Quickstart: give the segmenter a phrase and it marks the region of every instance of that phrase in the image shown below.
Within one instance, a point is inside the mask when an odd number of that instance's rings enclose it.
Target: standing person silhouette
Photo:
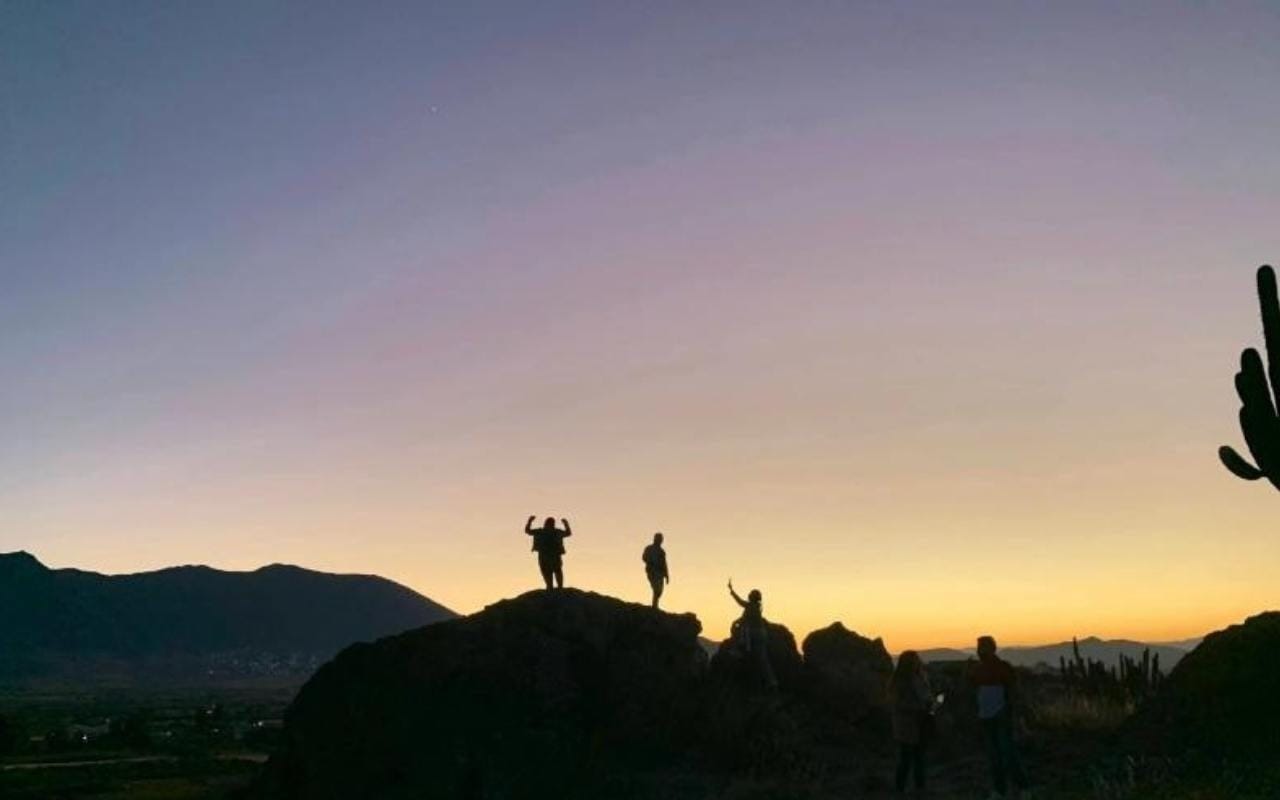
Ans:
[[[660,532],[654,534],[653,542],[644,549],[642,556],[648,581],[652,590],[652,607],[657,610],[665,585],[670,582],[666,554],[663,548],[664,535]]]
[[[734,627],[740,632],[749,656],[756,664],[759,678],[768,690],[777,690],[777,681],[771,666],[767,649],[767,630],[762,611],[762,593],[757,589],[753,589],[748,593],[748,597],[745,601],[737,594],[730,579],[727,587],[733,599],[744,610]]]
[[[895,788],[899,794],[906,792],[908,777],[913,777],[916,792],[923,792],[925,787],[925,745],[933,722],[931,713],[934,709],[934,697],[924,669],[923,661],[915,650],[906,650],[901,653],[889,683],[889,695],[892,711],[892,725],[894,737],[899,746],[899,756],[895,776]]]
[[[526,523],[524,532],[533,538],[531,550],[537,552],[539,568],[547,589],[563,588],[563,556],[566,551],[562,540],[573,534],[567,519],[562,518],[563,530],[557,529],[554,517],[547,517],[542,527],[536,529],[532,527],[536,516],[531,514]]]
[[[1019,795],[1027,788],[1028,781],[1015,748],[1013,706],[1016,675],[1012,665],[997,656],[997,644],[992,636],[980,636],[977,641],[978,662],[969,678],[976,689],[978,712],[991,769],[994,792],[997,797],[1006,798],[1010,779]]]

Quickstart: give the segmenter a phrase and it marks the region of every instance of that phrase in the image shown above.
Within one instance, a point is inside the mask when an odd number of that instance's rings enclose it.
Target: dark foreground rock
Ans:
[[[656,759],[668,762],[683,751],[695,732],[697,686],[706,673],[707,656],[696,639],[701,626],[693,615],[675,616],[593,594],[566,589],[560,592],[535,592],[491,606],[480,613],[345,650],[307,683],[286,715],[283,747],[270,761],[256,790],[259,796],[277,798],[351,798],[570,797],[624,766]]]
[[[893,754],[883,693],[891,662],[882,642],[834,625],[807,636],[802,652],[784,626],[770,625],[768,645],[779,689],[768,689],[759,679],[759,665],[727,641],[709,662],[693,615],[672,615],[595,594],[569,590],[526,594],[475,614],[347,649],[313,676],[286,714],[282,742],[249,795],[260,800],[326,800],[333,798],[512,800],[532,799],[691,800],[709,797],[773,798],[872,796],[887,789]],[[1194,785],[1206,775],[1218,781],[1225,763],[1269,763],[1280,744],[1280,613],[1267,613],[1211,636],[1173,671],[1162,690],[1122,730],[1074,732],[1061,715],[1079,706],[1055,674],[1020,670],[1019,719],[1024,757],[1039,779],[1078,791],[1083,769],[1159,769],[1152,786]],[[969,662],[930,664],[934,690],[946,694],[931,752],[940,782],[967,797],[985,791]],[[1203,753],[1204,758],[1183,760],[1183,753]]]
[[[1192,750],[1209,755],[1233,758],[1273,758],[1280,750],[1280,612],[1267,612],[1207,636],[1198,647],[1178,663],[1165,682],[1159,695],[1144,707],[1131,726],[1131,741],[1138,749],[1162,753]]]
[[[828,719],[831,703],[848,703],[860,715],[880,701],[881,676],[888,658],[880,644],[835,627],[818,636],[811,648],[823,690],[815,694],[806,689],[808,669],[789,630],[770,626],[770,654],[782,690],[772,692],[759,684],[755,663],[736,658],[733,647],[720,647],[712,669],[698,635],[701,626],[693,615],[673,615],[583,591],[534,592],[490,606],[480,613],[349,648],[315,674],[286,713],[283,740],[251,794],[264,800],[375,798],[659,798],[706,797],[725,775],[794,782],[810,780],[817,769],[813,755],[818,720]],[[854,730],[845,718],[838,729]]]
[[[838,622],[826,628],[810,633],[803,642],[803,658],[806,690],[816,704],[830,710],[840,718],[856,724],[874,716],[882,717],[886,702],[886,690],[893,668],[893,661],[881,639],[869,639],[849,630]],[[887,718],[881,722],[887,726]]]
[[[766,646],[775,680],[783,691],[796,692],[803,684],[803,664],[794,636],[789,629],[780,624],[767,622]],[[750,656],[745,642],[731,637],[720,644],[711,659],[711,670],[716,679],[746,687],[759,686],[761,681],[758,664]]]

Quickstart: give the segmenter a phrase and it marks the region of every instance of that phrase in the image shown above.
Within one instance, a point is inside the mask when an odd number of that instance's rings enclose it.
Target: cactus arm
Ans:
[[[1240,371],[1236,377],[1236,387],[1242,403],[1239,414],[1240,426],[1250,453],[1259,471],[1280,489],[1280,424],[1260,356],[1257,351],[1250,348],[1242,354]]]
[[[1266,348],[1266,366],[1258,351],[1250,347],[1241,353],[1240,370],[1235,376],[1235,388],[1240,399],[1239,424],[1253,463],[1248,461],[1232,448],[1224,446],[1219,449],[1219,457],[1226,468],[1236,476],[1246,480],[1256,480],[1264,476],[1280,490],[1280,417],[1277,412],[1280,401],[1280,299],[1274,270],[1265,264],[1257,271],[1257,288]]]
[[[1261,358],[1256,349],[1248,348],[1242,352],[1240,370],[1235,377],[1235,386],[1243,407],[1259,414],[1274,416],[1276,412],[1269,389]]]
[[[1259,470],[1269,475],[1274,467],[1272,455],[1274,443],[1268,438],[1269,421],[1275,418],[1275,412],[1259,354],[1251,348],[1244,351],[1241,358],[1241,368],[1235,377],[1236,390],[1240,398],[1239,423],[1248,448]]]
[[[1251,481],[1257,480],[1263,477],[1263,473],[1238,454],[1234,449],[1228,446],[1221,446],[1219,450],[1219,457],[1226,468],[1239,478]]]

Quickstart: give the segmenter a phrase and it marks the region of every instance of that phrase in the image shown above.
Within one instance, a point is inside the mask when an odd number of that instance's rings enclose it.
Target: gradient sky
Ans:
[[[0,0],[0,550],[29,549],[48,564],[122,573],[190,562],[244,570],[272,562],[389,576],[465,613],[539,583],[521,526],[529,513],[572,518],[566,570],[572,585],[645,600],[640,552],[654,530],[666,531],[673,575],[668,606],[696,612],[714,637],[736,616],[723,582],[764,590],[766,614],[801,634],[835,620],[900,647],[965,644],[986,631],[1011,644],[1092,634],[1176,640],[1280,605],[1280,494],[1231,477],[1215,460],[1217,445],[1239,442],[1231,378],[1240,348],[1261,341],[1252,281],[1257,264],[1280,260],[1280,13],[1264,4],[1082,3],[73,3]]]

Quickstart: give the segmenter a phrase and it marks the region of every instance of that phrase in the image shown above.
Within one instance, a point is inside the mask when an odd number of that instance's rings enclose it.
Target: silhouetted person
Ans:
[[[777,688],[777,682],[772,669],[767,650],[767,627],[762,611],[762,593],[753,588],[745,601],[735,592],[731,579],[728,583],[729,591],[734,600],[743,610],[741,617],[735,624],[735,630],[743,643],[750,659],[756,664],[759,677],[765,686],[771,690]]]
[[[1026,788],[1028,781],[1015,748],[1013,706],[1016,684],[1016,673],[1011,665],[997,656],[997,644],[992,636],[982,636],[977,641],[978,663],[969,677],[976,690],[978,714],[989,759],[994,790],[1001,797],[1007,796],[1010,780],[1019,793]]]
[[[563,539],[573,535],[567,519],[562,518],[563,530],[557,529],[554,517],[547,517],[542,527],[534,529],[532,525],[536,517],[531,515],[526,522],[525,533],[533,537],[532,550],[537,552],[539,568],[547,589],[556,588],[563,588],[563,557],[565,550]]]
[[[652,589],[652,608],[657,609],[665,586],[670,580],[665,550],[663,549],[664,535],[660,532],[654,534],[653,542],[644,549],[642,556],[648,581]]]
[[[900,793],[906,790],[909,777],[913,777],[916,790],[923,791],[925,787],[925,763],[924,750],[933,726],[934,697],[924,670],[924,665],[917,651],[907,650],[900,655],[889,685],[889,697],[892,707],[893,737],[899,746],[899,756],[895,778],[895,787]]]

